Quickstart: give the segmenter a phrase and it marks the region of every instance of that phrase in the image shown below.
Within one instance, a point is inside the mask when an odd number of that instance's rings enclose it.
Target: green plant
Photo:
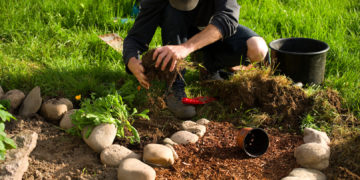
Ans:
[[[68,130],[69,133],[80,136],[82,131],[85,127],[89,127],[85,135],[87,138],[91,133],[92,129],[96,126],[103,123],[107,123],[116,125],[117,129],[117,136],[121,138],[127,138],[131,141],[129,143],[140,142],[140,138],[138,132],[132,125],[134,121],[134,117],[143,117],[141,118],[149,119],[148,115],[147,117],[148,109],[138,114],[136,108],[132,108],[132,114],[130,109],[123,101],[122,97],[115,91],[115,92],[104,97],[95,98],[94,94],[91,95],[91,98],[85,99],[81,104],[81,108],[77,111],[71,116],[72,122],[75,126]],[[129,136],[125,135],[125,128],[132,133],[133,136]]]
[[[6,121],[10,121],[12,119],[16,119],[11,114],[7,112],[5,107],[0,103],[0,160],[5,160],[5,155],[7,150],[16,148],[16,144],[15,143],[12,139],[8,138],[6,133],[5,132],[5,123]]]

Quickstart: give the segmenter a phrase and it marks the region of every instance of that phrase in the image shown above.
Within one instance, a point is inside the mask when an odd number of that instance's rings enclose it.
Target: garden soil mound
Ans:
[[[301,88],[291,85],[292,82],[284,76],[272,76],[270,71],[253,69],[255,70],[243,71],[239,72],[229,80],[219,81],[209,81],[204,83],[209,90],[211,95],[216,97],[232,110],[244,108],[248,109],[253,108],[257,108],[266,113],[277,116],[277,119],[286,119],[285,124],[292,127],[298,127],[299,123],[299,116],[310,109],[312,101],[307,97],[305,93]]]

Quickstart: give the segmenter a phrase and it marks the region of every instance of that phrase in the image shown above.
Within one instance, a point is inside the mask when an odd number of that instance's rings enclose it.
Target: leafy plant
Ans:
[[[5,155],[7,150],[16,148],[16,144],[15,143],[12,139],[8,138],[6,133],[5,132],[5,123],[6,121],[10,121],[12,119],[16,119],[8,112],[7,112],[5,107],[0,102],[0,160],[5,160]]]
[[[141,117],[146,119],[150,119],[147,114],[149,112],[148,110],[138,113],[137,109],[133,108],[130,114],[131,109],[124,103],[122,98],[115,90],[115,92],[104,97],[96,98],[94,94],[92,94],[90,99],[85,99],[81,104],[81,108],[77,111],[71,116],[72,122],[75,126],[68,130],[69,133],[80,136],[82,131],[85,127],[89,127],[85,135],[86,139],[90,135],[94,127],[103,123],[107,123],[116,125],[117,129],[117,136],[121,138],[127,138],[131,141],[129,143],[140,142],[140,137],[137,130],[132,126],[135,117]],[[125,136],[125,128],[132,133],[133,136]]]

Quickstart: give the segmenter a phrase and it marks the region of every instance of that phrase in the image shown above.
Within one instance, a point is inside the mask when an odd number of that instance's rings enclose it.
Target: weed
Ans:
[[[5,123],[6,121],[10,121],[12,119],[16,120],[15,119],[11,114],[7,112],[5,107],[0,103],[0,160],[5,160],[5,155],[7,150],[16,148],[16,144],[15,143],[12,139],[8,138],[6,133],[5,132]]]

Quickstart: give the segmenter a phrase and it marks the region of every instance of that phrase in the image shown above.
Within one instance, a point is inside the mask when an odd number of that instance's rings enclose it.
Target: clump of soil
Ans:
[[[299,116],[308,111],[311,106],[311,101],[302,89],[291,85],[291,81],[284,76],[272,76],[270,71],[253,69],[255,70],[241,71],[229,80],[219,81],[212,81],[204,83],[208,87],[211,94],[216,97],[231,109],[236,110],[234,109],[248,108],[246,109],[254,108],[258,108],[263,112],[276,116],[281,120],[287,120],[283,122],[288,126],[298,127],[299,123]]]
[[[288,175],[293,168],[299,167],[293,155],[294,149],[298,146],[303,143],[301,136],[288,133],[281,133],[277,130],[271,129],[267,130],[270,142],[267,152],[262,156],[255,158],[251,158],[244,153],[238,146],[236,142],[236,135],[238,130],[231,124],[227,122],[222,123],[212,122],[207,125],[207,131],[204,136],[196,144],[180,145],[174,146],[179,156],[179,158],[171,168],[155,168],[158,179],[280,179]]]
[[[178,62],[175,67],[174,71],[170,72],[169,70],[171,65],[171,60],[167,65],[167,66],[163,72],[161,69],[161,65],[157,68],[155,68],[155,62],[157,62],[153,60],[153,54],[155,50],[153,49],[144,54],[142,58],[142,64],[145,70],[145,74],[149,81],[159,80],[160,81],[164,81],[166,82],[168,87],[171,87],[173,83],[176,79],[177,75],[181,76],[181,72],[184,68],[183,69],[182,61],[178,61]]]

